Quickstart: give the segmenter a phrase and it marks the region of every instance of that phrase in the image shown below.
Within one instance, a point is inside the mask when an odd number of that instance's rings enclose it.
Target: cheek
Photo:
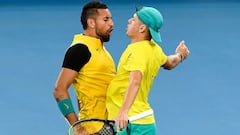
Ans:
[[[135,33],[135,29],[131,24],[128,28],[126,33],[128,34],[126,35],[130,35],[129,36],[134,34]]]
[[[95,23],[98,28],[102,28],[105,27],[106,23],[105,22],[101,20],[97,20]]]
[[[131,33],[135,33],[137,31],[137,27],[134,25],[130,25],[129,27],[129,31],[131,31]]]
[[[96,28],[99,32],[99,29],[101,31],[105,29],[106,25],[103,23],[98,23],[96,24]]]

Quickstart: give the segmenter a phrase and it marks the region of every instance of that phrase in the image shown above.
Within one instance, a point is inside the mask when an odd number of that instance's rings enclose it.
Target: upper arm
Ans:
[[[142,72],[137,70],[135,71],[131,71],[130,74],[129,82],[135,85],[140,85],[141,84],[142,76]]]
[[[68,98],[70,97],[68,93],[68,89],[72,83],[73,83],[76,76],[77,76],[78,72],[75,71],[71,69],[66,68],[62,68],[60,72],[56,82],[55,84],[54,91],[54,95],[57,101],[62,100],[60,99]]]
[[[67,51],[65,55],[64,60],[62,66],[62,68],[60,72],[56,83],[56,87],[60,87],[66,89],[69,87],[74,80],[74,79],[77,75],[80,70],[89,60],[91,56],[91,54],[89,51],[87,46],[82,44],[77,44],[75,45],[70,47]]]
[[[74,82],[75,77],[77,76],[78,72],[77,72],[74,70],[66,68],[62,68],[59,74],[58,78],[56,82],[56,86],[61,87],[65,89],[68,89],[70,85]]]
[[[130,71],[129,83],[126,91],[124,100],[121,110],[125,112],[126,109],[127,111],[128,112],[134,102],[139,90],[141,83],[142,77],[142,73],[140,71],[136,70],[132,71]]]
[[[77,44],[75,45],[70,47],[67,51],[65,55],[63,63],[62,68],[58,76],[57,80],[55,84],[54,91],[54,95],[58,101],[59,100],[62,98],[69,98],[68,89],[72,83],[73,83],[75,78],[80,70],[89,60],[91,56],[91,54],[88,49],[88,47],[82,44]]]

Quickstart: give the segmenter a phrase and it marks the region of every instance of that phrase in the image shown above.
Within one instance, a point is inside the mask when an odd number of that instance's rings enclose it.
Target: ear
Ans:
[[[95,23],[94,19],[91,18],[90,17],[87,21],[88,26],[91,28],[95,28]]]
[[[139,26],[139,32],[142,33],[146,31],[147,30],[147,26],[143,24]]]

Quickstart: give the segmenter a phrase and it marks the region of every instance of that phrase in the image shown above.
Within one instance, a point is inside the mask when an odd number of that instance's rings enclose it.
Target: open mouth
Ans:
[[[106,32],[110,35],[111,35],[113,30],[114,29],[110,29]]]

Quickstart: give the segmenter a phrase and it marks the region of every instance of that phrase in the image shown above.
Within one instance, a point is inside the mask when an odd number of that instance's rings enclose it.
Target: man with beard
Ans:
[[[115,65],[112,57],[105,48],[103,43],[109,41],[113,28],[113,22],[111,13],[108,8],[105,4],[99,1],[93,1],[88,3],[83,7],[81,17],[81,22],[84,30],[82,34],[76,34],[71,45],[66,52],[62,66],[62,68],[60,72],[55,85],[53,94],[58,104],[58,107],[71,126],[75,122],[82,119],[88,119],[92,118],[97,119],[107,119],[106,100],[106,91],[108,86],[110,82],[116,74]],[[74,109],[68,90],[72,83],[77,96],[78,102],[79,115],[77,116]]]

